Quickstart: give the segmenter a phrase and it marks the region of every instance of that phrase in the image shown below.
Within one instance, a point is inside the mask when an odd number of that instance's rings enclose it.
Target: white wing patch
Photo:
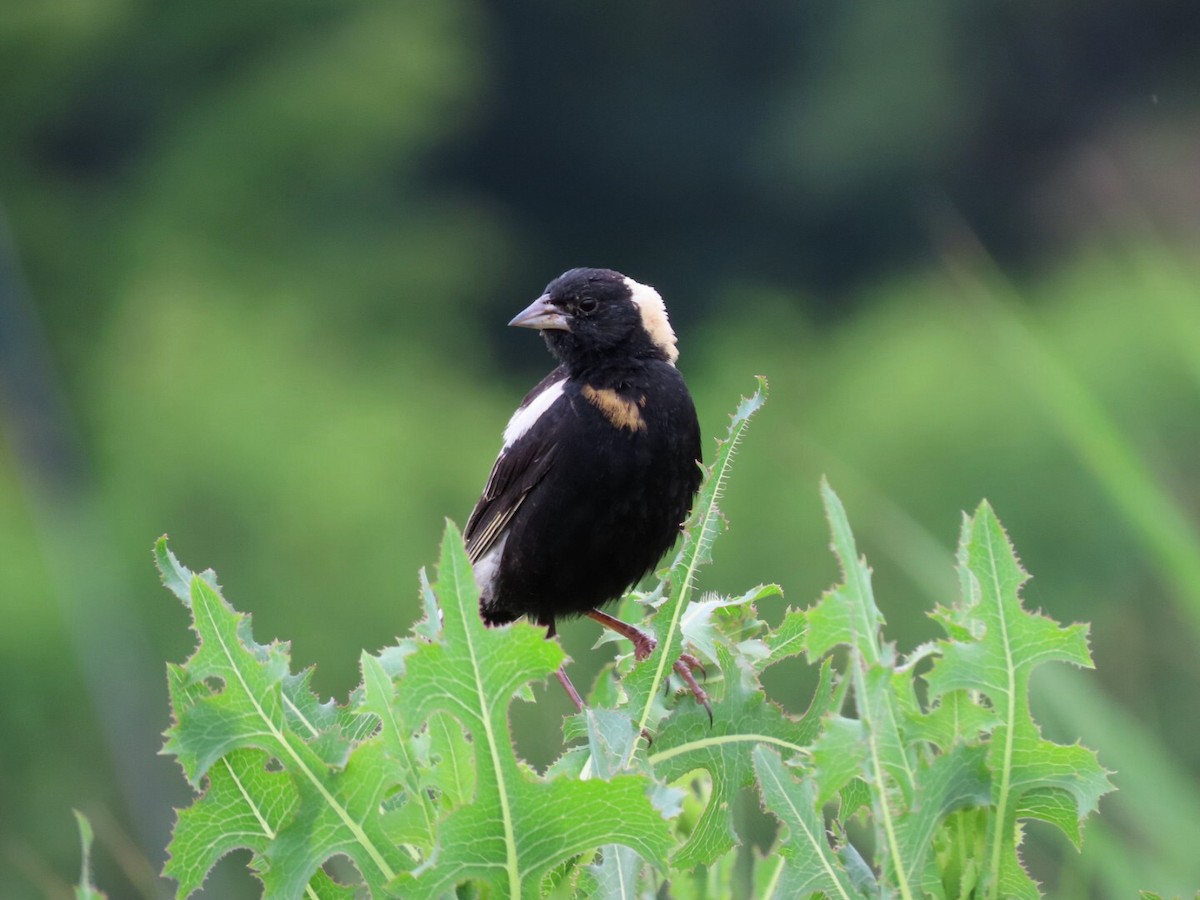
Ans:
[[[490,599],[493,592],[494,584],[508,535],[504,534],[491,548],[473,567],[474,576],[482,596],[485,600]]]
[[[674,332],[670,325],[664,302],[660,294],[653,288],[626,277],[624,282],[631,293],[632,300],[639,309],[644,327],[654,344],[666,353],[669,361],[673,366],[678,357],[677,340]]]
[[[540,393],[513,414],[504,431],[502,449],[506,449],[526,433],[563,393],[566,378],[549,385]]]

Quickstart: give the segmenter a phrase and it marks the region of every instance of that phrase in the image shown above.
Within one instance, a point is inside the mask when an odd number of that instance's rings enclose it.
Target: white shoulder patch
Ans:
[[[626,277],[624,282],[631,293],[632,299],[640,312],[644,328],[655,344],[666,353],[669,361],[673,366],[679,355],[676,336],[670,325],[664,302],[660,294],[653,288]]]
[[[563,393],[566,377],[551,384],[515,412],[506,426],[503,436],[503,448],[508,448],[529,430]]]

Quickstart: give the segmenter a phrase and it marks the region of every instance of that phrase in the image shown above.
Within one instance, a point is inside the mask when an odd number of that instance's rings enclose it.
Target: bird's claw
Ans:
[[[657,640],[634,626],[613,617],[597,609],[593,609],[584,614],[631,641],[633,646],[635,661],[642,662],[652,654],[657,645]],[[707,681],[707,670],[698,658],[688,653],[681,653],[673,665],[675,671],[690,689],[697,702],[707,710],[711,725],[713,721],[713,713],[708,696],[692,674],[694,670],[699,670]],[[669,678],[664,685],[664,691],[669,693],[670,685]],[[650,740],[649,735],[643,731],[643,736]]]
[[[704,674],[704,666],[693,656],[684,652],[674,664],[674,670],[689,688],[697,703],[704,707],[710,720],[710,728],[714,723],[713,711],[707,694],[694,677],[693,670],[698,669]]]

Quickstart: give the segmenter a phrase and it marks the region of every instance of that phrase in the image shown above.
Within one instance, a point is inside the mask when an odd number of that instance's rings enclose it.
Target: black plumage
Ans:
[[[550,283],[543,294],[509,324],[539,329],[559,365],[526,396],[505,430],[504,445],[465,530],[467,548],[481,591],[481,615],[490,626],[527,616],[554,633],[556,620],[586,613],[633,640],[640,659],[654,644],[637,630],[598,611],[648,574],[676,540],[701,480],[701,438],[694,405],[675,363],[678,351],[659,293],[611,269],[572,269]],[[559,678],[579,702],[563,672]],[[685,678],[694,685],[687,665]]]

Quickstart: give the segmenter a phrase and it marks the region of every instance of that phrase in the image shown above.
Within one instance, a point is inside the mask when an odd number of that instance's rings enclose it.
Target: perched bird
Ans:
[[[464,531],[466,546],[481,593],[480,608],[485,624],[498,625],[524,616],[547,628],[547,638],[554,636],[557,620],[585,614],[632,641],[639,661],[651,653],[655,642],[645,633],[601,611],[649,572],[676,540],[700,484],[701,437],[694,404],[675,363],[679,352],[660,293],[611,269],[576,268],[551,281],[543,294],[508,324],[539,330],[558,364],[524,399],[504,430],[502,449]],[[674,667],[712,717],[708,700],[691,672],[700,662],[685,653]],[[578,708],[584,704],[562,668],[557,676]]]

